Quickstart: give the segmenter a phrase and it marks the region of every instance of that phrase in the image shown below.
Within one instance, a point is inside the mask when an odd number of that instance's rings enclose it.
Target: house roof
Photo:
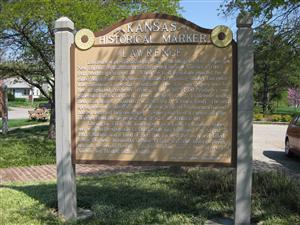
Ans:
[[[16,78],[8,78],[4,80],[4,84],[7,85],[8,88],[31,88],[33,87],[24,81],[20,79]]]

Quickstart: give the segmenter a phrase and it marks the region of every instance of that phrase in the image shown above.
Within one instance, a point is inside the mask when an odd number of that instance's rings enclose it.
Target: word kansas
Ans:
[[[129,23],[124,25],[119,29],[115,31],[102,36],[98,37],[96,43],[99,44],[140,44],[163,43],[209,43],[210,41],[209,35],[204,33],[200,33],[191,29],[182,29],[183,26],[175,22],[162,22],[153,20],[155,21],[149,22],[143,22]]]

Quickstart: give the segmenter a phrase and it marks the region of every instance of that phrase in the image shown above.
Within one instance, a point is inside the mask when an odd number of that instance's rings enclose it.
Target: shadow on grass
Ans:
[[[291,177],[281,169],[277,167],[270,170],[265,171],[266,168],[270,168],[269,164],[265,162],[259,162],[260,169],[253,173],[252,202],[252,215],[251,222],[255,223],[275,218],[284,218],[285,221],[290,221],[282,224],[297,224],[296,220],[300,220],[300,183],[298,180]],[[200,170],[196,169],[191,170],[181,181],[186,190],[187,191],[191,191],[195,197],[199,195],[208,206],[218,201],[218,207],[223,204],[229,206],[222,208],[223,215],[232,215],[231,207],[233,207],[235,172],[233,169],[209,169],[205,168]]]
[[[94,216],[90,221],[94,224],[150,224],[156,223],[159,224],[165,224],[170,220],[174,220],[175,224],[184,224],[192,221],[201,223],[208,218],[219,216],[223,214],[225,202],[221,204],[217,199],[207,199],[202,196],[196,195],[182,187],[179,181],[182,177],[171,176],[167,170],[157,170],[137,173],[113,175],[108,177],[89,177],[79,178],[77,184],[77,197],[78,207],[92,209]],[[23,192],[32,198],[37,200],[48,208],[57,211],[56,184],[52,183],[42,183],[37,185],[17,186],[5,186],[8,188]]]
[[[42,125],[40,126],[36,126],[28,128],[16,129],[9,132],[6,136],[16,135],[17,136],[28,136],[33,134],[34,135],[47,135],[49,125]]]
[[[202,224],[207,219],[219,217],[230,217],[233,213],[234,185],[234,170],[226,170],[194,169],[178,175],[171,174],[167,169],[159,170],[134,173],[126,173],[102,177],[84,177],[78,178],[77,189],[78,207],[91,209],[95,214],[90,220],[77,222],[77,224],[96,224],[115,225],[120,224],[124,225],[133,224]],[[269,173],[254,173],[253,180],[253,223],[275,217],[293,217],[300,219],[296,216],[300,211],[300,196],[299,185],[281,173],[267,172]],[[18,185],[5,186],[5,187],[22,192],[38,201],[48,209],[57,212],[56,183],[40,183],[42,184],[22,186]],[[22,215],[28,214],[42,221],[53,221],[50,223],[46,222],[43,224],[58,224],[63,222],[52,215],[44,217],[42,213],[33,214],[24,210]]]
[[[47,138],[48,128],[47,124],[44,126],[39,126],[23,129],[18,129],[11,131],[6,135],[0,135],[0,156],[1,154],[0,163],[0,168],[12,167],[21,166],[28,166],[55,163],[55,142]]]

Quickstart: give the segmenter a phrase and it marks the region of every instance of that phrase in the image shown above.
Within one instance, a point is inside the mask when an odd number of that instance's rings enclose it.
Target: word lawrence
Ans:
[[[175,22],[164,22],[152,21],[154,22],[132,23],[128,23],[123,26],[118,30],[112,34],[112,33],[102,36],[98,38],[98,44],[139,44],[162,43],[210,43],[210,39],[209,34],[200,33],[191,29],[187,30],[183,28],[183,26]]]

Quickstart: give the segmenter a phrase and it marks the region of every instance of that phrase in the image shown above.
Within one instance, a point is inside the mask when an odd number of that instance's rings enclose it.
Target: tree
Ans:
[[[300,0],[226,0],[221,7],[221,11],[227,16],[234,14],[239,11],[251,13],[255,20],[254,26],[255,64],[254,87],[254,99],[262,103],[263,113],[270,109],[270,102],[281,97],[281,93],[289,87],[300,87]]]
[[[238,11],[243,12],[249,12],[254,18],[256,22],[256,27],[264,26],[264,25],[268,24],[273,26],[281,37],[289,41],[289,45],[299,49],[300,18],[300,0],[225,0],[220,9],[224,15],[228,16],[236,14]]]
[[[290,105],[298,108],[300,105],[300,90],[295,88],[289,88],[288,91],[288,101]]]
[[[269,25],[266,25],[256,29],[254,36],[254,44],[255,48],[254,55],[255,63],[254,86],[254,96],[255,100],[262,103],[263,113],[266,113],[270,108],[270,103],[274,100],[280,98],[283,91],[292,86],[296,87],[300,86],[300,56],[294,48],[290,46],[288,41],[283,38],[277,33],[275,28]]]
[[[2,80],[0,80],[0,118],[2,118],[2,134],[7,134],[8,130],[8,114],[7,97],[7,89]]]
[[[130,0],[114,1],[101,1],[97,0],[83,1],[78,0],[70,1],[65,0],[51,1],[16,1],[1,1],[0,6],[0,52],[4,52],[4,59],[0,63],[0,77],[20,77],[28,83],[38,88],[41,92],[49,101],[51,105],[51,109],[49,133],[49,138],[54,138],[55,134],[55,84],[54,75],[55,71],[54,66],[54,33],[53,26],[55,20],[62,16],[66,16],[73,20],[77,29],[86,28],[96,31],[108,26],[123,18],[145,12],[150,12],[167,13],[172,15],[176,15],[179,8],[179,0],[152,0],[134,1]],[[51,87],[52,91],[48,94],[42,87],[42,83],[46,83]]]

